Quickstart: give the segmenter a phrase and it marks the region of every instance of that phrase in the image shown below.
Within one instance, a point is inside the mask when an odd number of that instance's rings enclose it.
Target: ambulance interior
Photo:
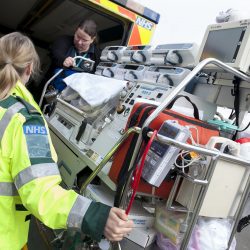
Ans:
[[[156,106],[158,114],[179,94],[187,96],[197,106],[200,117],[209,127],[216,127],[219,134],[203,145],[199,145],[198,140],[194,139],[191,130],[195,125],[191,129],[172,121],[163,123],[159,128],[157,140],[160,144],[152,144],[145,159],[145,169],[141,177],[151,187],[151,192],[138,192],[129,217],[134,220],[135,228],[121,243],[124,249],[148,249],[155,242],[157,231],[170,237],[171,244],[186,249],[196,222],[199,216],[232,220],[231,229],[232,234],[224,240],[230,245],[234,239],[234,235],[250,190],[250,159],[246,152],[241,149],[241,142],[237,143],[232,140],[237,131],[243,137],[250,137],[244,130],[249,124],[242,123],[250,109],[250,20],[242,20],[238,22],[210,25],[204,35],[202,43],[199,47],[193,43],[165,44],[154,46],[125,46],[129,29],[131,24],[126,20],[93,10],[81,1],[18,1],[10,0],[1,6],[0,17],[0,32],[4,34],[17,29],[25,32],[33,38],[43,63],[44,72],[49,66],[48,47],[56,37],[63,34],[73,34],[76,26],[83,17],[92,18],[97,21],[100,46],[103,50],[100,64],[92,78],[97,82],[104,81],[113,90],[109,99],[92,106],[74,88],[73,82],[57,97],[53,112],[45,114],[49,125],[51,136],[59,158],[58,164],[65,188],[76,188],[79,192],[92,199],[112,205],[117,189],[117,184],[110,175],[116,150],[123,144],[128,131],[128,123],[135,109],[135,104],[142,103]],[[157,189],[167,177],[171,169],[178,169],[173,176],[174,185],[167,200],[157,195]],[[130,133],[139,135],[130,157],[132,169],[139,162],[144,151],[140,153],[142,128],[133,128]],[[185,99],[179,98],[174,105],[173,111],[193,117],[193,105]],[[125,210],[131,199],[131,183],[133,179],[130,173],[127,185],[124,185],[120,200]],[[177,157],[186,158],[179,153],[181,148],[192,154],[181,163],[176,161]],[[227,107],[233,111],[228,115],[219,111],[217,107]],[[205,65],[201,64],[210,57],[218,58]],[[89,81],[88,76],[83,74],[83,81]],[[191,146],[186,143],[188,138],[192,141]],[[158,202],[163,206],[156,209]],[[234,37],[226,40],[225,36]],[[152,130],[147,135],[152,137]]]

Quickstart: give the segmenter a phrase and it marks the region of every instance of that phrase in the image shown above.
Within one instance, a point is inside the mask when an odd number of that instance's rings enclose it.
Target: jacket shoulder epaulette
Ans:
[[[41,115],[39,111],[29,103],[22,98],[18,96],[15,97],[15,98],[24,105],[26,109],[30,115],[39,115],[39,116]]]

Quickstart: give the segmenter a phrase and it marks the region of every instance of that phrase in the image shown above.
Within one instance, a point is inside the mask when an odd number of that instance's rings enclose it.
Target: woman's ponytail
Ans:
[[[11,93],[11,91],[16,84],[18,80],[21,80],[21,78],[25,72],[26,68],[30,65],[32,65],[32,73],[39,72],[40,63],[39,58],[33,44],[29,38],[25,36],[18,32],[14,32],[4,36],[0,40],[0,99],[8,97]]]

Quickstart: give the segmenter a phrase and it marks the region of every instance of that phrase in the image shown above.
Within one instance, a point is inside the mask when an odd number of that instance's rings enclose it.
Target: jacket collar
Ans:
[[[26,101],[34,107],[41,113],[42,113],[38,105],[35,101],[32,95],[25,86],[24,84],[23,84],[19,81],[18,80],[15,86],[12,91],[12,95],[15,95],[20,97]]]

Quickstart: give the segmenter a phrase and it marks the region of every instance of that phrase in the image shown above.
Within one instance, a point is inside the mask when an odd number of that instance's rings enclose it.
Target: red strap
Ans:
[[[145,162],[147,154],[155,137],[156,136],[158,131],[156,130],[155,129],[149,141],[146,146],[145,150],[142,155],[141,160],[137,165],[135,169],[134,176],[134,178],[131,184],[132,190],[133,190],[132,195],[127,208],[126,210],[126,214],[128,215],[132,206],[133,200],[134,202],[135,195],[139,185],[142,172]],[[139,163],[141,164],[138,166]]]

